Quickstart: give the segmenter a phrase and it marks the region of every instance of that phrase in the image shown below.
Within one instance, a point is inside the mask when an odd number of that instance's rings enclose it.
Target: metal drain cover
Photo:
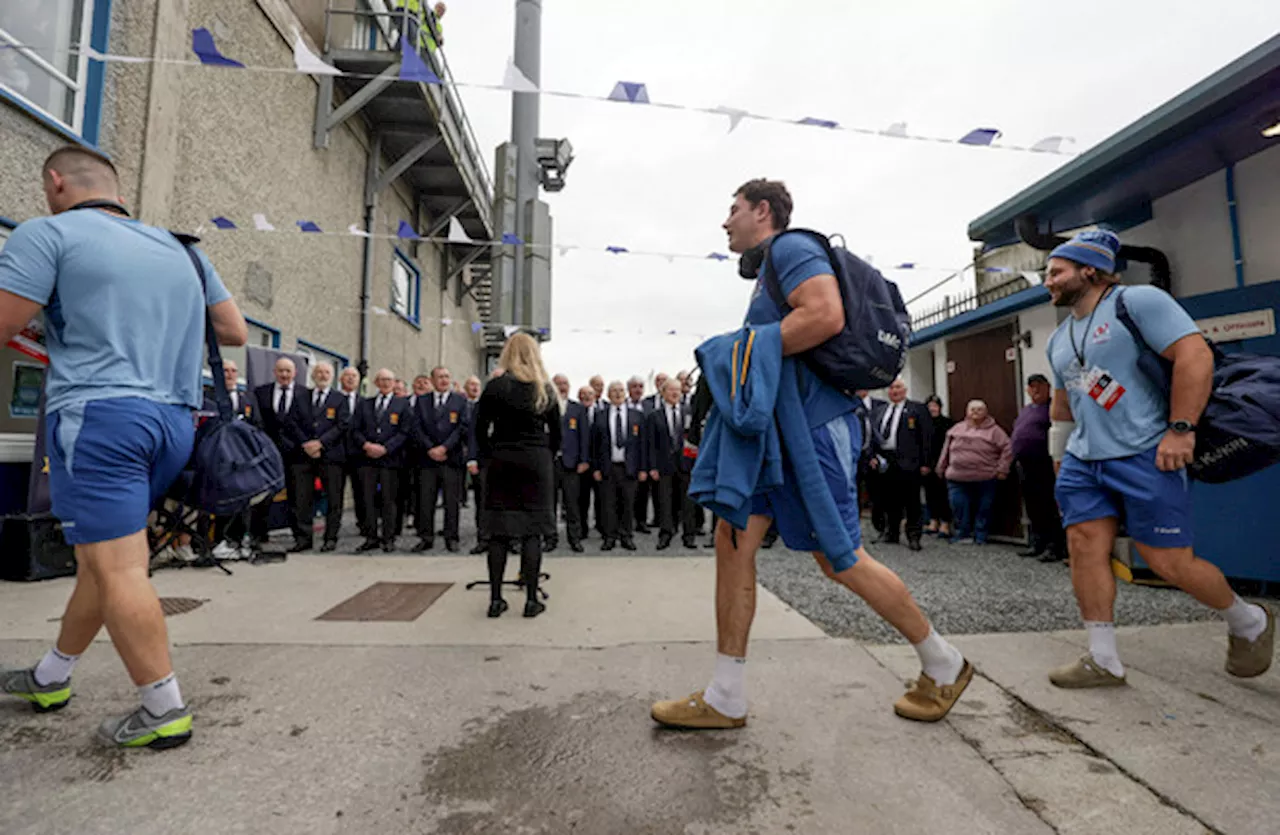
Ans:
[[[188,613],[202,606],[208,600],[180,597],[160,597],[160,601],[163,613],[166,617]]]

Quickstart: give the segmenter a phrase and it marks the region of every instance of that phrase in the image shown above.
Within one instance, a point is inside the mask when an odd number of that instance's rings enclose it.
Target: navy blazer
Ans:
[[[626,407],[626,422],[625,462],[627,477],[635,478],[639,472],[648,470],[648,431],[646,427],[645,416],[641,410],[633,407]],[[612,407],[607,407],[597,414],[592,432],[591,448],[593,469],[607,475],[612,465],[611,445],[612,437],[608,422],[612,412]]]
[[[325,399],[314,412],[315,416],[315,435],[323,447],[320,460],[327,463],[338,464],[345,463],[347,456],[347,439],[352,417],[349,411],[346,396],[340,392],[330,388]],[[314,399],[315,394],[314,389],[310,395]]]
[[[571,400],[567,401],[565,413],[561,417],[561,443],[559,451],[559,462],[564,469],[573,470],[581,463],[585,463],[591,461],[591,437],[587,420],[587,410],[581,403]]]
[[[663,476],[671,475],[678,471],[684,473],[691,472],[695,459],[683,456],[686,431],[691,422],[691,408],[676,404],[676,437],[673,445],[667,421],[666,402],[646,415],[649,438],[648,470],[656,470]]]
[[[468,464],[474,462],[478,463],[479,453],[476,426],[476,416],[478,401],[466,399],[466,420],[465,459]]]
[[[468,427],[470,415],[467,399],[461,394],[454,392],[448,393],[442,407],[438,410],[435,405],[436,392],[418,396],[414,406],[412,425],[413,439],[418,448],[414,455],[416,466],[429,468],[444,466],[460,468],[465,465],[469,435]],[[444,446],[448,454],[446,461],[438,462],[429,457],[428,451],[437,446]]]
[[[261,413],[253,393],[249,391],[237,391],[238,404],[233,402],[233,414],[236,419],[245,420],[261,429]],[[201,411],[217,413],[218,408],[216,403],[210,396],[206,395],[202,403]]]
[[[403,465],[404,449],[411,431],[412,416],[407,398],[393,397],[379,420],[376,414],[376,395],[360,402],[352,430],[352,438],[364,465],[383,468],[397,468]],[[366,442],[382,444],[388,453],[380,459],[369,459],[364,455],[363,446]]]
[[[931,462],[932,428],[932,418],[924,404],[905,399],[897,431],[895,457],[900,467],[906,470],[917,470],[921,467],[929,466]],[[891,404],[886,402],[876,406],[871,415],[872,449],[877,454],[883,454],[883,440],[880,435],[880,427]]]
[[[259,409],[262,427],[280,451],[285,463],[304,463],[310,459],[302,449],[302,444],[315,438],[315,422],[311,406],[311,393],[300,381],[294,380],[292,401],[283,419],[276,413],[275,382],[255,388],[254,396]]]

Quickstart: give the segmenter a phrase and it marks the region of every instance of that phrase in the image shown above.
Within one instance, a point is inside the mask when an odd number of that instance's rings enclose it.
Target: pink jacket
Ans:
[[[947,480],[961,482],[972,482],[992,480],[1000,476],[1007,476],[1012,462],[1012,450],[1009,436],[989,415],[980,426],[975,427],[967,420],[962,420],[947,432],[945,446],[938,462],[937,471]]]

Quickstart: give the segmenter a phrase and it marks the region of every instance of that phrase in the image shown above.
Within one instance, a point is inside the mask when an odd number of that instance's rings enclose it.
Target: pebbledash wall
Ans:
[[[1123,243],[1156,247],[1169,257],[1173,278],[1173,296],[1184,298],[1235,289],[1238,282],[1227,197],[1225,168],[1152,202],[1150,220],[1120,232]],[[1280,243],[1275,230],[1280,229],[1280,144],[1244,159],[1234,167],[1234,180],[1244,287],[1280,281]],[[1046,293],[1034,305],[940,335],[910,350],[906,375],[913,398],[922,399],[935,392],[946,398],[947,341],[1016,320],[1018,332],[1031,334],[1032,347],[1018,346],[1017,359],[1020,380],[1034,373],[1050,374],[1044,350],[1048,338],[1065,314],[1050,305]],[[1020,263],[1032,249],[1019,244],[986,253],[979,266],[1004,266],[1011,257]],[[1132,264],[1124,278],[1127,285],[1149,281],[1146,265]],[[1039,253],[1041,266],[1048,253]]]
[[[28,84],[40,67],[0,65],[0,241],[14,224],[46,212],[38,168],[50,150],[73,140],[109,153],[121,172],[124,201],[145,222],[185,231],[202,229],[202,245],[251,322],[251,344],[305,352],[354,365],[359,358],[360,302],[363,238],[300,233],[294,221],[305,218],[334,233],[361,224],[369,138],[358,118],[334,131],[327,150],[311,147],[318,85],[311,77],[290,73],[261,73],[200,66],[110,63],[81,77],[72,119],[58,118]],[[191,29],[204,27],[245,65],[292,66],[292,32],[302,29],[288,2],[277,0],[82,0],[86,16],[81,29],[68,25],[62,44],[132,55],[190,60]],[[465,324],[479,317],[470,297],[459,307],[441,285],[441,253],[436,245],[422,242],[401,246],[385,237],[376,240],[371,303],[382,314],[371,316],[370,373],[383,365],[406,377],[444,363],[459,377],[478,372],[482,364],[479,337]],[[14,364],[28,361],[7,347],[0,354],[0,460],[29,460],[34,419],[12,409]],[[43,0],[39,3],[0,3],[0,30],[28,25],[27,12],[48,15],[51,23],[70,21],[74,0]],[[381,194],[374,232],[393,234],[401,219],[416,223],[411,197],[398,183]],[[393,305],[393,269],[409,276],[410,298]],[[214,230],[211,217],[229,216],[246,232]],[[263,213],[279,231],[253,232],[252,214]]]

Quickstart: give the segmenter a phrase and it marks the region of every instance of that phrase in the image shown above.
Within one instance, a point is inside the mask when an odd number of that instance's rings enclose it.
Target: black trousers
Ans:
[[[579,506],[581,511],[584,539],[592,527],[598,532],[603,532],[603,525],[601,515],[601,482],[596,482],[590,470],[580,476]],[[591,526],[591,511],[594,506],[595,525]]]
[[[921,475],[918,468],[903,469],[891,452],[883,455],[889,463],[887,469],[879,475],[879,490],[884,500],[886,531],[889,541],[896,541],[905,516],[907,540],[919,539],[921,535]]]
[[[413,514],[415,528],[420,524],[417,515],[419,504],[418,498],[421,488],[418,469],[412,466],[407,466],[400,469],[400,480],[396,503],[395,535],[399,536],[408,517]],[[434,530],[427,533],[433,534]]]
[[[447,542],[457,542],[460,538],[459,529],[461,497],[465,471],[462,467],[446,465],[421,468],[416,471],[418,491],[415,521],[419,537],[425,541],[433,541],[435,533],[435,510],[439,493],[444,492],[444,537]]]
[[[580,542],[586,535],[583,513],[581,507],[582,476],[574,468],[556,467],[557,490],[553,503],[553,517],[558,523],[560,502],[563,502],[566,536],[570,543]]]
[[[696,532],[695,503],[688,499],[688,493],[690,474],[677,471],[670,474],[662,474],[658,482],[651,484],[651,491],[654,495],[658,510],[658,520],[660,533],[673,536],[682,530],[684,536],[692,536]]]
[[[602,520],[603,536],[606,541],[612,542],[620,539],[627,541],[633,539],[635,518],[634,513],[637,479],[627,475],[625,464],[612,464],[608,470],[604,471],[601,486],[600,516]]]
[[[484,497],[484,471],[482,468],[479,473],[470,476],[473,492],[473,499],[478,545],[484,545],[488,543],[489,539],[486,522],[483,497]]]
[[[361,531],[365,538],[390,543],[396,538],[398,510],[397,506],[402,471],[396,467],[379,467],[366,465],[359,468],[359,487],[366,508],[368,512],[365,529]]]
[[[939,523],[948,524],[952,523],[952,513],[947,484],[945,480],[935,472],[931,471],[923,480],[927,504],[931,519]]]
[[[646,526],[649,518],[647,514],[651,496],[651,490],[648,480],[644,482],[637,482],[633,503],[636,528]]]
[[[327,503],[324,536],[325,542],[336,542],[339,537],[344,509],[346,481],[346,468],[344,464],[328,462],[321,462],[318,468]]]
[[[1016,461],[1025,507],[1031,526],[1031,544],[1065,554],[1066,542],[1062,521],[1054,493],[1056,478],[1051,457],[1019,457]]]
[[[858,469],[858,490],[861,504],[870,508],[873,528],[879,533],[883,533],[887,527],[886,519],[885,504],[881,495],[881,481],[880,474],[870,466],[870,456],[864,456],[859,460]]]
[[[370,509],[365,503],[365,496],[361,486],[360,467],[358,461],[349,461],[343,465],[343,477],[345,481],[349,481],[352,487],[355,514],[357,522],[357,528],[361,535],[365,534],[369,523]]]
[[[285,464],[285,483],[288,505],[288,522],[296,542],[302,544],[311,543],[313,539],[312,520],[314,516],[314,481],[315,475],[314,462],[290,463]],[[273,503],[273,499],[267,499],[252,508],[250,512],[250,532],[252,540],[264,542],[269,538],[269,516]]]

